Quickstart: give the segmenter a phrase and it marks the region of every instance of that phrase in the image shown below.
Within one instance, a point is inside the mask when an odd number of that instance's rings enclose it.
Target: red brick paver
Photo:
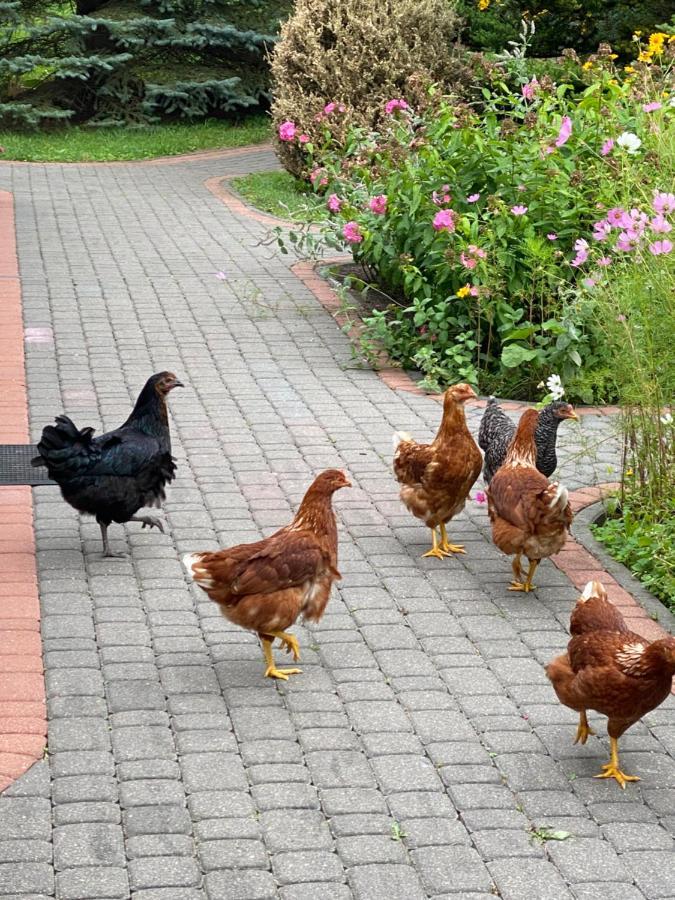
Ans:
[[[45,696],[33,524],[33,508],[30,486],[0,487],[0,654],[0,792],[43,756],[46,731]],[[0,443],[27,443],[29,439],[23,348],[23,329],[20,285],[16,250],[13,195],[0,190]]]

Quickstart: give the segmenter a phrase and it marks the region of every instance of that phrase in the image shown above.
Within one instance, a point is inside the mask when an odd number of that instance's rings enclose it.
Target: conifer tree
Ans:
[[[275,41],[279,21],[290,5],[290,0],[0,0],[0,122],[33,127],[50,120],[88,121],[92,124],[146,123],[169,117],[197,118],[238,112],[268,101],[268,53]]]

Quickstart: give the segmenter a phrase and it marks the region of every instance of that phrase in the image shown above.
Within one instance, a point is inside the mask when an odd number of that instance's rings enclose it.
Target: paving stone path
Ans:
[[[672,698],[620,741],[624,766],[643,778],[626,789],[591,777],[608,756],[604,725],[585,747],[573,747],[576,715],[558,704],[541,666],[566,645],[568,616],[576,591],[549,562],[540,567],[535,596],[508,594],[509,564],[488,541],[485,509],[473,503],[449,533],[466,544],[467,557],[442,562],[419,558],[429,536],[401,507],[390,469],[391,432],[401,427],[424,439],[434,433],[440,410],[430,399],[391,390],[373,373],[353,363],[347,340],[282,258],[259,242],[265,227],[230,211],[202,185],[206,178],[272,167],[270,151],[169,165],[0,166],[0,187],[14,191],[26,327],[28,382],[33,437],[62,409],[80,423],[116,427],[150,372],[171,368],[190,386],[170,398],[178,476],[166,503],[167,534],[113,526],[115,546],[130,550],[129,560],[102,560],[97,524],[80,519],[49,486],[34,490],[50,732],[47,756],[0,797],[0,897],[158,900],[419,900],[423,898],[628,900],[675,897],[675,704]],[[225,622],[203,593],[187,583],[179,554],[258,538],[288,521],[312,474],[331,465],[348,469],[355,488],[337,494],[342,581],[318,627],[298,627],[305,673],[282,685],[265,680],[258,641]],[[562,476],[573,487],[611,479],[618,455],[609,420],[589,416],[579,431],[562,426]],[[565,841],[538,841],[533,829],[569,831]]]

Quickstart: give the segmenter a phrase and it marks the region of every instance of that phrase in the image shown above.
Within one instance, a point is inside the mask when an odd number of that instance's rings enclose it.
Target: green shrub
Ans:
[[[324,106],[330,102],[345,105],[343,119],[333,119],[333,125],[344,133],[349,126],[372,127],[381,121],[386,101],[397,96],[421,96],[430,82],[450,83],[454,69],[449,47],[457,32],[457,18],[447,0],[297,0],[294,13],[283,26],[272,60],[272,72],[274,85],[273,118],[276,128],[289,119],[314,142],[323,131],[320,119]],[[294,175],[305,174],[305,159],[297,143],[279,141],[278,152],[283,165]]]

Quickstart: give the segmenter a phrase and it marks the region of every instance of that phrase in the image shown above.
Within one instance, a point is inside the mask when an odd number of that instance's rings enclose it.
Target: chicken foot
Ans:
[[[101,531],[101,535],[103,544],[103,557],[108,558],[125,558],[127,553],[121,552],[115,552],[111,550],[108,535],[108,525],[101,522],[98,522]]]
[[[282,646],[287,652],[292,653],[294,662],[300,660],[300,651],[299,644],[295,636],[282,631],[274,631],[269,633],[279,639]]]
[[[582,710],[580,713],[580,719],[574,744],[578,743],[585,744],[589,735],[594,735],[597,733],[591,729],[587,719],[586,711]]]
[[[445,523],[440,523],[440,538],[441,536],[440,549],[447,554],[454,553],[465,554],[466,552],[464,546],[450,543],[447,534]]]
[[[263,653],[267,664],[267,668],[265,672],[265,677],[276,678],[282,680],[288,680],[290,675],[303,673],[300,668],[286,668],[280,669],[275,666],[272,650],[272,640],[261,636]]]
[[[610,736],[610,762],[602,766],[602,772],[594,776],[596,778],[614,778],[623,789],[625,789],[625,783],[633,781],[640,781],[639,777],[625,774],[619,767],[618,748],[618,739]]]
[[[156,517],[152,516],[132,516],[129,521],[139,522],[143,523],[143,529],[147,527],[150,529],[157,528],[164,534],[164,527],[162,521]]]
[[[432,548],[422,555],[422,558],[429,557],[435,557],[441,560],[450,554],[442,550],[439,541],[435,527],[431,528],[432,534]]]
[[[538,560],[531,560],[529,566],[525,581],[521,582],[518,578],[523,576],[520,567],[520,557],[518,556],[514,561],[513,566],[514,576],[516,573],[516,561],[517,563],[518,575],[517,580],[513,581],[508,589],[511,591],[528,592],[532,591],[535,587],[531,582],[539,562]]]

